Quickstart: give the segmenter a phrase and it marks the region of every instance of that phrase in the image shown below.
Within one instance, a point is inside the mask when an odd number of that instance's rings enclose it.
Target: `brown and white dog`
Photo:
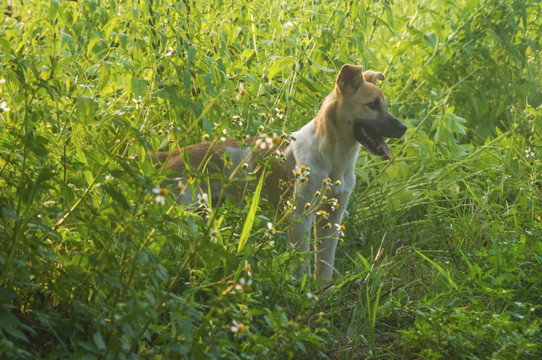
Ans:
[[[165,163],[164,169],[186,186],[180,190],[180,200],[187,206],[194,202],[195,196],[205,194],[216,201],[226,195],[237,195],[238,187],[230,185],[233,179],[247,179],[246,174],[258,174],[262,172],[261,159],[279,151],[284,161],[275,161],[266,177],[265,187],[268,200],[277,206],[283,196],[294,196],[296,206],[289,216],[290,226],[289,234],[290,240],[299,251],[308,252],[310,248],[309,234],[314,223],[316,278],[328,281],[332,278],[339,226],[355,183],[354,168],[361,144],[374,155],[385,156],[391,161],[389,150],[382,137],[400,138],[405,132],[407,127],[389,113],[383,93],[375,84],[379,80],[386,79],[382,73],[368,70],[363,72],[361,66],[345,64],[338,74],[335,88],[327,97],[315,118],[292,135],[289,145],[282,145],[279,140],[274,142],[267,138],[250,138],[243,145],[231,140],[197,144],[170,152],[162,152],[154,156],[153,160]],[[226,186],[220,177],[210,178],[209,182],[188,190],[189,178],[186,174],[193,171],[222,172],[229,180]],[[300,274],[310,271],[310,262],[307,258],[300,268]]]

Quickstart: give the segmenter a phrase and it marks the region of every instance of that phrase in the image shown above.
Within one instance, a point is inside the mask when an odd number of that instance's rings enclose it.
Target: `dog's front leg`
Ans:
[[[306,252],[310,251],[310,235],[311,225],[314,217],[313,213],[304,215],[302,210],[300,214],[296,214],[297,210],[293,216],[294,219],[291,226],[290,225],[289,234],[290,240],[299,252]],[[299,268],[298,275],[301,277],[307,272],[310,278],[311,274],[310,259],[306,257],[303,264]],[[300,209],[303,209],[302,205]]]
[[[289,218],[291,225],[289,231],[290,242],[295,246],[298,251],[302,252],[306,252],[310,251],[310,234],[312,227],[314,216],[314,204],[318,202],[321,197],[315,195],[321,187],[323,176],[319,176],[313,169],[313,173],[304,181],[296,181],[294,193],[296,194],[296,200],[295,209]],[[311,273],[310,261],[308,256],[299,270],[300,277],[307,273],[310,277]]]
[[[335,196],[339,207],[326,204],[321,207],[322,212],[315,219],[315,238],[317,251],[315,255],[316,271],[316,278],[330,281],[333,275],[335,252],[342,219],[351,191],[347,191]]]

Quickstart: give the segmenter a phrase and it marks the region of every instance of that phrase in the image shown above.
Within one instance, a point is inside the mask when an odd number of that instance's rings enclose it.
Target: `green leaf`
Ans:
[[[68,48],[70,53],[70,57],[74,55],[75,53],[75,42],[72,36],[71,35],[64,32],[60,32],[63,42],[64,43],[66,44]]]
[[[204,77],[205,83],[209,94],[214,94],[215,92],[215,87],[213,84],[212,79],[212,75],[209,73],[207,73]]]
[[[21,323],[12,313],[2,309],[0,309],[0,329],[6,334],[8,334],[17,339],[29,343],[29,341],[25,334],[20,330]]]
[[[146,95],[147,91],[147,81],[143,79],[132,77],[131,80],[131,89],[134,94],[136,98],[139,97],[143,97]]]
[[[98,103],[90,97],[82,95],[79,95],[77,99],[76,110],[76,114],[79,119],[84,123],[88,123],[93,120],[94,120],[96,111],[98,107]]]
[[[186,94],[188,94],[190,93],[191,81],[191,76],[188,70],[185,69],[183,72],[183,81],[184,87]]]
[[[178,94],[179,94],[179,89],[177,86],[168,84],[163,87],[163,88],[152,93],[152,97],[157,97],[168,100],[169,101],[173,104],[179,106],[181,106],[181,99]]]
[[[301,341],[297,340],[294,342],[296,343],[296,347],[304,353],[307,354],[307,351],[305,346]]]
[[[243,251],[251,231],[260,199],[260,195],[262,188],[265,175],[265,171],[263,171],[253,196],[252,202],[243,227],[238,246],[238,253],[242,254]]]
[[[188,66],[190,67],[195,59],[196,55],[196,50],[194,46],[190,45],[187,50],[188,56]]]
[[[7,54],[9,54],[11,51],[11,46],[8,40],[4,38],[0,38],[0,49]]]
[[[92,338],[98,350],[102,351],[106,349],[106,346],[102,336],[100,332],[97,332],[92,335]]]
[[[325,72],[329,72],[334,73],[337,71],[333,69],[329,69],[319,65],[311,59],[309,57],[309,62],[320,70]]]
[[[110,184],[104,183],[106,184],[102,184],[102,187],[111,197],[113,199],[118,203],[125,209],[129,209],[129,205],[124,195]]]
[[[294,60],[290,57],[286,58],[279,57],[277,58],[273,57],[272,57],[268,59],[275,60],[269,67],[267,77],[270,79],[272,79],[279,74],[283,73],[283,71],[287,70],[290,65],[293,64]]]
[[[58,1],[54,0],[52,0],[50,1],[49,12],[49,18],[50,20],[54,19],[57,13],[58,9]]]
[[[81,147],[80,141],[78,136],[74,136],[73,138],[77,156],[80,162],[86,165],[86,169],[83,170],[83,173],[87,181],[88,185],[92,184],[94,178],[91,171],[89,170],[88,169],[88,163],[85,155]]]
[[[111,68],[109,64],[110,63],[104,62],[100,64],[100,78],[99,85],[100,83],[100,88],[104,88],[107,87],[109,81],[110,71]]]

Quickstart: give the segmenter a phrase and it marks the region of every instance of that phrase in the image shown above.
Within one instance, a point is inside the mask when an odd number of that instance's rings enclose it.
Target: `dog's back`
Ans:
[[[215,205],[221,193],[225,196],[238,197],[247,186],[253,188],[256,181],[266,168],[266,179],[264,189],[266,199],[274,206],[278,206],[282,198],[286,198],[289,194],[289,188],[293,186],[295,161],[294,156],[285,156],[288,152],[282,138],[261,136],[247,138],[241,144],[232,139],[221,141],[207,142],[188,146],[171,151],[163,151],[156,154],[149,155],[150,160],[161,168],[174,183],[173,193],[181,197],[181,201],[187,206],[195,201],[198,194],[207,193]],[[193,197],[189,187],[189,180],[200,177],[199,183],[195,185],[197,189]],[[202,181],[200,174],[208,174],[204,177],[209,181]]]

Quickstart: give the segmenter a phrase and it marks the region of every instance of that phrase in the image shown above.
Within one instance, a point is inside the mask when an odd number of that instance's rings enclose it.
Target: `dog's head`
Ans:
[[[349,132],[354,139],[375,155],[385,156],[391,161],[389,151],[383,137],[398,138],[402,137],[407,127],[388,112],[386,101],[382,92],[375,84],[379,80],[385,80],[384,74],[370,70],[363,72],[362,66],[345,64],[341,69],[337,77],[336,88],[337,104],[335,117],[347,126]]]

